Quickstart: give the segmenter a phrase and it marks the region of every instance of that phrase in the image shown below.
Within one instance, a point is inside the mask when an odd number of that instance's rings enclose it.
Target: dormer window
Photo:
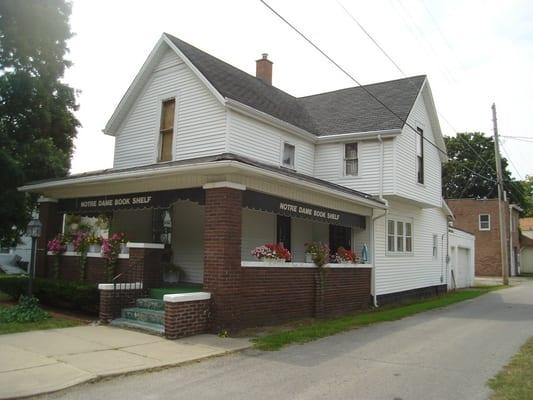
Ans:
[[[417,163],[417,182],[423,185],[424,181],[424,133],[421,128],[417,127],[416,143],[417,143],[416,149]]]
[[[282,164],[282,166],[289,168],[294,169],[295,155],[295,146],[291,144],[285,142],[283,145]]]
[[[347,176],[358,176],[358,143],[348,143],[344,145],[344,174]]]
[[[159,147],[159,161],[172,161],[172,154],[174,130],[175,99],[174,98],[162,101],[161,113]]]

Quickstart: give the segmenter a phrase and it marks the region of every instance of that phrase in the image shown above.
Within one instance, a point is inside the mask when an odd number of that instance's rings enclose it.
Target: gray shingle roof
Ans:
[[[316,135],[326,135],[403,128],[403,123],[363,90],[359,87],[348,88],[326,93],[297,98],[247,73],[224,62],[169,34],[165,35],[177,46],[223,97],[235,100],[284,121],[294,125]],[[364,86],[382,101],[405,121],[411,109],[425,79],[424,75],[373,84]]]

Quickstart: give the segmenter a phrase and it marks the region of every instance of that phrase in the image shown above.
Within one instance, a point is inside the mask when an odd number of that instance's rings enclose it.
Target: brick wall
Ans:
[[[204,225],[204,289],[213,295],[213,330],[225,329],[231,330],[238,325],[241,304],[240,295],[241,246],[242,200],[242,191],[229,188],[214,188],[205,190]]]
[[[35,266],[36,270],[36,276],[41,277],[45,277],[47,274],[47,270],[50,268],[46,254],[47,252],[47,245],[48,241],[53,239],[58,233],[62,231],[62,214],[58,213],[57,208],[57,203],[53,201],[43,201],[39,200],[38,206],[39,212],[39,219],[42,224],[42,232],[37,241],[36,262]]]
[[[100,290],[99,317],[100,321],[107,323],[114,319],[119,317],[122,309],[135,306],[136,299],[143,297],[146,297],[146,291],[142,289],[137,290],[127,289],[120,290],[120,286],[117,291],[109,290]]]
[[[500,233],[498,203],[498,199],[487,199],[483,200],[469,199],[449,199],[446,200],[456,219],[453,224],[458,228],[474,234],[476,238],[475,265],[475,270],[476,276],[501,276],[501,256]],[[479,214],[489,214],[491,227],[490,231],[479,231]],[[508,250],[509,248],[509,207],[506,203],[504,217],[504,227],[506,234],[506,244]],[[517,230],[513,234],[513,243],[517,244],[519,239]]]
[[[195,335],[207,332],[209,328],[210,314],[210,304],[211,300],[205,300],[178,302],[165,302],[165,336],[169,339],[176,339],[182,337]]]
[[[320,273],[314,268],[246,268],[242,268],[241,283],[242,287],[241,294],[242,300],[240,322],[241,327],[256,326],[279,323],[301,318],[314,317],[324,318],[336,316],[368,308],[370,303],[371,268],[335,268],[324,270],[322,284]]]

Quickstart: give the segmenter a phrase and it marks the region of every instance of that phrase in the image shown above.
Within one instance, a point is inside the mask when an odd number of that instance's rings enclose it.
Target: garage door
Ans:
[[[529,247],[526,247],[522,250],[520,263],[521,267],[521,273],[533,273],[533,248]]]
[[[457,287],[471,287],[474,273],[473,272],[473,265],[471,265],[470,250],[466,248],[458,247],[457,258],[456,277]]]

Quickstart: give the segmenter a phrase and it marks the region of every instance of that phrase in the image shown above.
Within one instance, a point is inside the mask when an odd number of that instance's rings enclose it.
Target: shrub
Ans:
[[[71,310],[81,311],[94,314],[98,313],[99,295],[98,288],[94,285],[72,282],[36,278],[34,279],[33,294],[43,304]],[[0,278],[0,291],[5,293],[16,299],[27,293],[28,278],[23,276],[9,276]]]
[[[49,314],[39,307],[39,301],[37,298],[33,297],[20,296],[19,303],[15,307],[4,309],[0,309],[0,322],[6,323],[15,322],[21,323],[38,322],[43,320],[49,318]]]

